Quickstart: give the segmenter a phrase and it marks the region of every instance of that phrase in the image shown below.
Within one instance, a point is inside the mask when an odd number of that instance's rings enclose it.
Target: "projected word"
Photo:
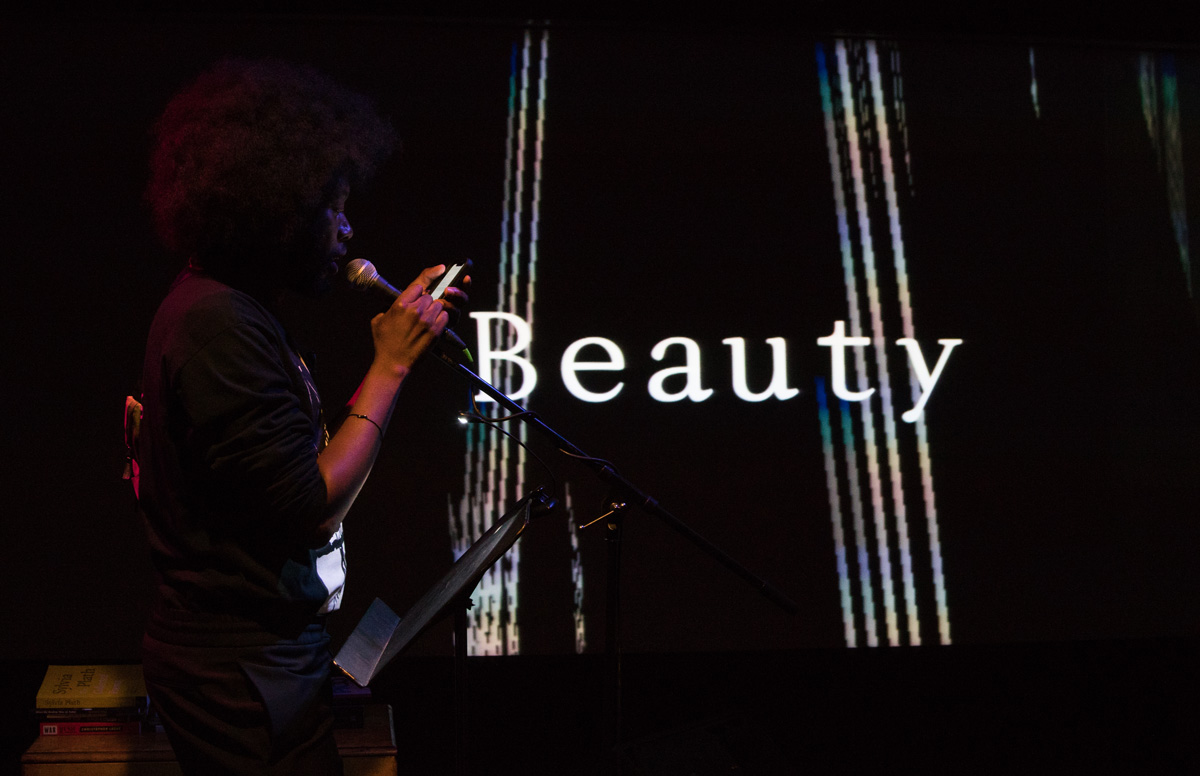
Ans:
[[[906,348],[911,367],[921,389],[921,394],[913,408],[902,414],[904,422],[914,423],[923,411],[954,347],[962,343],[962,339],[938,339],[943,348],[932,374],[928,370],[927,364],[917,342],[911,338],[901,338],[895,343]],[[867,337],[846,337],[843,321],[836,321],[833,334],[816,340],[818,345],[831,348],[831,379],[833,391],[838,398],[847,401],[864,401],[874,393],[874,388],[851,392],[846,383],[845,349],[847,345],[858,347],[870,345],[872,341]]]
[[[515,314],[499,312],[474,312],[469,315],[476,320],[478,346],[477,361],[480,374],[488,380],[496,363],[503,361],[520,368],[520,386],[509,394],[514,401],[529,395],[537,384],[537,369],[523,354],[532,342],[532,330],[527,321]],[[614,341],[601,337],[585,337],[574,342],[564,351],[560,363],[561,379],[568,392],[580,400],[595,403],[611,401],[624,389],[626,383],[619,381],[604,391],[589,390],[580,380],[579,373],[591,371],[619,372],[626,368],[624,353]],[[647,387],[651,397],[660,402],[676,402],[685,399],[698,403],[707,399],[715,392],[701,385],[701,350],[696,341],[686,337],[670,337],[656,344],[649,355],[656,361],[662,361],[670,349],[683,350],[684,365],[664,368],[652,375]],[[786,342],[781,336],[765,340],[772,350],[772,378],[766,389],[756,392],[750,389],[747,379],[745,338],[731,337],[721,341],[731,348],[731,380],[734,393],[743,401],[758,402],[771,398],[787,401],[800,393],[786,384]],[[922,391],[915,407],[901,415],[906,422],[914,422],[920,415],[941,375],[952,349],[963,341],[959,339],[942,339],[943,351],[931,374],[915,339],[903,338],[896,343],[906,348],[909,360]],[[864,401],[874,393],[874,388],[852,392],[846,385],[845,348],[870,345],[869,337],[846,337],[843,321],[836,321],[833,335],[817,339],[817,344],[832,348],[832,382],[834,394],[845,401]],[[511,328],[511,338],[506,347],[500,348],[492,341],[493,322],[503,322]],[[582,352],[585,348],[600,349],[605,356],[583,360]],[[682,377],[684,381],[680,390],[668,390],[666,383],[672,377]],[[477,400],[490,402],[490,397],[480,393]]]

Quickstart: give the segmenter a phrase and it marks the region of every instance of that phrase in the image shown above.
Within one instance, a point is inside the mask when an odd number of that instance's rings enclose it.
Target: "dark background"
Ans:
[[[1178,68],[1187,192],[1196,192],[1197,84],[1195,41],[1166,9],[1131,17],[985,12],[969,18],[845,10],[814,3],[811,17],[763,20],[578,13],[551,30],[534,406],[574,443],[608,459],[677,515],[801,604],[797,617],[785,615],[655,520],[630,521],[623,579],[623,640],[632,656],[626,732],[707,742],[831,770],[903,759],[954,770],[931,753],[937,741],[976,763],[1185,763],[1194,753],[1180,733],[1193,721],[1197,622],[1197,383],[1200,355],[1196,308],[1183,282],[1165,191],[1140,111],[1135,62],[1139,51],[1173,51]],[[9,412],[5,459],[11,632],[0,648],[18,699],[49,661],[135,660],[152,574],[123,463],[118,409],[139,378],[144,331],[176,268],[156,246],[142,199],[150,124],[174,91],[221,55],[244,54],[309,62],[376,99],[404,138],[404,154],[350,201],[354,255],[370,256],[395,283],[450,257],[475,259],[474,310],[494,309],[509,56],[525,25],[463,11],[422,18],[360,14],[284,16],[265,6],[262,14],[28,17],[2,28],[10,267],[3,288],[3,401]],[[901,52],[915,185],[903,212],[918,330],[929,360],[936,337],[963,338],[927,409],[955,647],[861,654],[838,649],[843,643],[812,378],[828,374],[828,350],[815,344],[845,312],[813,44],[840,33],[893,35]],[[431,363],[408,385],[382,457],[347,526],[352,575],[334,639],[341,640],[376,595],[403,612],[451,563],[445,499],[461,490],[460,385]],[[522,656],[481,668],[477,714],[495,723],[515,713],[554,723],[556,757],[595,743],[600,656],[572,657],[565,524],[552,518],[523,537]],[[290,326],[318,354],[314,372],[327,402],[344,400],[368,363],[371,301],[346,292],[289,310]],[[787,336],[796,400],[748,405],[729,392],[727,336]],[[411,662],[385,673],[384,689],[413,727],[448,714],[444,690],[450,639],[445,623],[414,645]],[[594,334],[619,341],[629,362],[620,399],[590,406],[569,397],[558,380],[557,357],[571,341]],[[700,341],[713,398],[699,405],[654,403],[645,393],[654,342],[681,334]],[[590,651],[602,650],[603,551],[600,533],[583,532]],[[578,467],[561,466],[582,516],[606,495]],[[1030,109],[1028,50],[1035,45],[1042,118]],[[849,747],[853,726],[876,733],[877,747]],[[700,720],[721,735],[679,733]]]

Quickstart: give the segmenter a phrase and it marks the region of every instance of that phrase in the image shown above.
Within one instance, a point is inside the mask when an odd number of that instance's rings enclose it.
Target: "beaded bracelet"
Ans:
[[[349,413],[347,417],[354,417],[366,420],[376,427],[380,437],[380,441],[382,441],[384,431],[379,424],[368,416],[361,414]]]

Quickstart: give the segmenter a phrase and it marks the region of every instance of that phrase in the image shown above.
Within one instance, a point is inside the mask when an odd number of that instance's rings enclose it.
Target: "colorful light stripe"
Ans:
[[[872,283],[869,287],[871,298],[871,312],[887,452],[889,475],[907,618],[907,629],[910,645],[920,645],[920,636],[908,530],[907,511],[903,489],[901,462],[892,395],[890,371],[887,362],[887,342],[884,336],[881,304],[878,284]],[[889,129],[886,118],[876,45],[870,39],[866,44],[866,56],[875,125],[875,136],[880,156],[880,165],[889,209],[890,227],[893,255],[903,257],[903,242],[900,234],[890,147]],[[903,298],[907,296],[907,277],[905,275],[899,290]],[[875,275],[875,267],[871,265],[870,274]],[[875,260],[872,252],[869,260]]]
[[[1178,98],[1178,85],[1174,57],[1169,54],[1162,54],[1162,83],[1164,123],[1165,127],[1164,137],[1166,149],[1165,156],[1169,206],[1181,263],[1190,296],[1194,296],[1193,283],[1188,244],[1188,229],[1180,123],[1180,108]]]
[[[1035,49],[1031,46],[1029,50],[1030,82],[1030,93],[1035,115],[1039,120],[1041,116],[1036,69]]]
[[[840,73],[843,117],[846,128],[847,154],[851,170],[862,264],[872,331],[872,339],[880,385],[879,392],[883,405],[885,425],[889,441],[894,437],[894,420],[891,414],[891,389],[887,376],[885,342],[883,338],[878,281],[874,257],[874,245],[868,211],[858,117],[859,109],[855,102],[855,92],[851,86],[851,71],[844,41],[836,43],[836,55]],[[888,640],[890,646],[898,646],[900,642],[891,560],[890,540],[882,489],[882,477],[872,403],[864,402],[859,404],[876,536],[876,548],[880,571]],[[863,349],[855,348],[857,370],[860,388],[869,382]],[[860,317],[850,316],[851,336],[862,336]],[[859,294],[856,284],[847,289],[848,294]]]
[[[1178,82],[1174,57],[1167,53],[1145,53],[1139,56],[1139,83],[1142,108],[1150,141],[1158,157],[1159,168],[1166,178],[1169,213],[1174,231],[1182,269],[1189,297],[1195,297],[1190,259],[1188,226],[1178,92]]]
[[[857,631],[855,627],[852,595],[850,585],[843,525],[843,521],[831,427],[824,380],[819,377],[815,379],[827,488],[829,496],[832,528],[843,616],[844,634],[847,647],[857,647]]]
[[[949,620],[926,424],[923,415],[913,424],[913,437],[902,436],[897,421],[888,354],[894,344],[886,337],[885,308],[898,311],[905,337],[914,338],[913,315],[897,191],[893,144],[898,137],[911,192],[913,186],[898,51],[892,48],[882,61],[876,41],[834,41],[832,64],[822,44],[815,49],[826,131],[851,336],[862,336],[864,312],[859,297],[865,294],[874,371],[871,375],[863,348],[854,348],[857,390],[865,389],[872,377],[878,390],[879,431],[872,401],[855,402],[862,433],[861,452],[854,437],[851,403],[842,401],[844,485],[852,503],[860,497],[858,459],[863,459],[875,534],[867,537],[864,524],[855,528],[867,644],[875,635],[869,559],[872,548],[876,559],[889,645],[920,645],[922,638],[908,512],[916,507],[906,502],[904,474],[906,452],[915,448],[930,544],[932,577],[941,643],[950,644]],[[898,298],[885,300],[877,262],[891,252]],[[892,565],[893,550],[897,559],[905,612],[905,628],[900,630],[895,598],[896,575]],[[843,485],[836,477],[828,482],[833,520],[842,521],[840,495]],[[819,408],[823,442],[837,446],[824,397]],[[888,240],[875,243],[876,230],[882,232],[883,223],[874,223],[886,208]],[[920,396],[920,386],[914,371],[909,374],[914,405]],[[839,568],[839,590],[854,580],[848,568],[843,579]],[[855,220],[850,220],[847,191],[852,192]],[[827,450],[827,477],[831,470],[828,458],[836,461],[836,450]],[[884,62],[890,71],[890,81],[884,81]],[[858,637],[847,639],[848,646],[859,643]],[[876,441],[882,431],[884,452]],[[891,87],[890,104],[885,84]]]
[[[534,67],[533,29],[526,29],[522,46],[514,44],[511,53],[497,300],[497,311],[516,314],[521,308],[532,326],[544,136],[548,49],[548,30],[541,30],[535,88],[537,112],[534,131],[532,171],[527,165],[530,143],[530,74]],[[449,504],[454,555],[457,559],[512,504],[524,495],[526,451],[506,436],[483,426],[472,426],[467,429],[464,492],[456,510]],[[476,602],[469,625],[468,652],[474,655],[518,654],[520,647],[518,608],[520,549],[519,543],[485,573],[474,595]],[[518,367],[503,360],[493,375],[482,375],[506,393],[512,395]],[[498,321],[492,331],[492,340],[507,349],[515,344],[515,333]],[[501,413],[487,396],[476,396],[492,417]],[[518,424],[517,437],[524,443],[528,431],[524,424]],[[529,211],[524,205],[531,198]]]
[[[571,576],[573,587],[573,613],[575,648],[577,654],[583,653],[587,648],[586,625],[583,606],[584,600],[584,572],[579,534],[569,483],[564,483],[564,492],[563,497],[571,549]]]
[[[909,148],[907,123],[902,79],[900,65],[899,49],[893,48],[890,53],[892,80],[892,95],[893,109],[897,124],[897,130],[904,152],[904,163],[910,194],[914,189],[911,154]]]
[[[836,114],[833,108],[832,95],[824,48],[818,43],[817,59],[833,188],[840,248],[847,291],[847,301],[852,325],[857,326],[859,315],[858,298],[854,290],[856,286],[854,259],[842,178],[843,168],[837,135]],[[871,579],[857,461],[858,456],[848,409],[843,402],[842,417],[844,454],[846,461],[848,484],[854,518],[860,577],[860,587],[864,601],[865,636],[869,646],[877,646],[878,639],[875,615],[874,591]],[[865,370],[862,354],[857,352],[856,363],[860,384]]]
[[[889,129],[884,112],[881,80],[875,45],[871,40],[867,48],[876,105],[877,133],[884,174],[884,183],[903,334],[907,338],[916,339],[907,267],[892,160]],[[940,640],[942,644],[950,644],[949,615],[946,602],[940,543],[924,414],[915,420],[918,439],[918,463],[921,476],[927,527],[931,545],[931,561],[937,606]],[[909,623],[910,645],[921,644],[906,522],[899,508],[896,517],[903,533],[901,544],[902,558],[905,564],[905,587],[909,605]],[[910,368],[910,392],[914,406],[922,393],[915,373]]]
[[[852,484],[850,491],[851,501],[851,510],[857,546],[857,560],[864,612],[864,629],[868,646],[874,647],[879,645],[874,586],[871,576],[870,554],[866,529],[865,511],[861,491],[858,485],[861,479],[857,457],[857,442],[854,435],[854,428],[849,403],[845,401],[840,401],[840,415],[842,431],[842,441],[848,482]]]

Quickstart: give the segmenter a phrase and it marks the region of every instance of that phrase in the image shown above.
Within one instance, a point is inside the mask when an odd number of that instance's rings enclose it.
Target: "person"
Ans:
[[[332,287],[353,231],[344,211],[350,191],[370,176],[395,145],[394,131],[366,99],[310,68],[274,61],[227,60],[219,63],[172,99],[157,122],[147,196],[159,235],[168,250],[187,262],[153,318],[145,351],[142,415],[136,445],[139,501],[155,566],[157,593],[143,638],[143,665],[149,693],[185,774],[326,774],[342,772],[332,730],[329,639],[323,618],[339,606],[346,568],[343,520],[370,472],[404,383],[417,360],[436,340],[467,293],[457,288],[435,301],[425,291],[444,267],[426,268],[389,308],[370,322],[375,355],[340,425],[330,437],[317,390],[305,360],[276,316],[285,293],[320,294]]]

